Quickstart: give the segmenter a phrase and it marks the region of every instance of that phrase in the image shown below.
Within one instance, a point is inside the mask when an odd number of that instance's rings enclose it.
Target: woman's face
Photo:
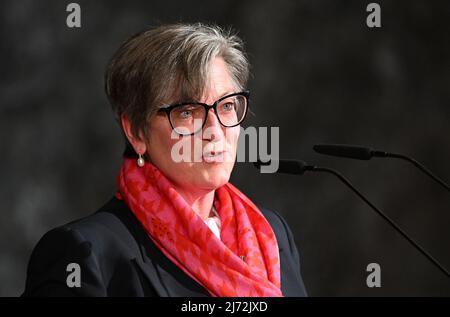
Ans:
[[[159,113],[150,120],[149,135],[147,142],[147,153],[152,163],[162,171],[164,175],[178,186],[190,190],[213,190],[228,182],[235,162],[238,138],[240,131],[240,126],[228,128],[222,126],[215,115],[214,110],[210,109],[203,129],[194,135],[182,136],[172,132],[172,128],[165,113]],[[200,102],[212,104],[221,97],[237,91],[229,75],[227,66],[222,58],[216,58],[211,61],[209,83],[205,90],[205,94]],[[180,162],[180,154],[189,160]]]

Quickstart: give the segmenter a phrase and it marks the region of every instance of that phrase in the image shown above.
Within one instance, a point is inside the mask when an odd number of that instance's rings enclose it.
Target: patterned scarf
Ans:
[[[213,296],[252,297],[283,296],[280,287],[280,265],[278,245],[272,228],[256,206],[234,186],[229,183],[215,190],[214,205],[222,222],[219,240],[201,218],[197,215],[176,190],[172,184],[155,166],[148,162],[142,167],[138,167],[134,159],[125,158],[118,177],[118,191],[115,196],[124,201],[144,227],[150,237],[163,253],[182,270],[206,289]]]

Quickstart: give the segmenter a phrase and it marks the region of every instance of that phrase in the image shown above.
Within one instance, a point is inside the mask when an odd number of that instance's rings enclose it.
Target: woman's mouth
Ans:
[[[220,163],[224,162],[225,158],[225,151],[211,151],[203,154],[203,161],[207,163]]]

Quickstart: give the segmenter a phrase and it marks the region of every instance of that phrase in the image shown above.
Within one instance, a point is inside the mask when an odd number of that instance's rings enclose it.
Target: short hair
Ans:
[[[149,29],[136,34],[124,42],[113,56],[108,65],[105,74],[105,90],[119,125],[123,114],[131,123],[132,134],[139,137],[140,133],[147,137],[149,119],[157,112],[158,108],[164,104],[188,100],[199,99],[203,94],[208,80],[209,66],[212,59],[216,57],[222,57],[228,67],[230,76],[237,89],[241,90],[245,88],[249,75],[249,64],[244,48],[243,42],[232,29],[225,30],[215,25],[207,25],[200,23],[193,24],[174,24],[164,25]],[[125,137],[126,145],[124,156],[136,156],[134,150]]]

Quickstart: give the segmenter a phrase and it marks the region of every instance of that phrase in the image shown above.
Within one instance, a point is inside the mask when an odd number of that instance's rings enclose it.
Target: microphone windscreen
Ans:
[[[372,149],[364,147],[348,145],[332,144],[320,144],[312,146],[314,150],[318,153],[333,156],[344,157],[363,160],[368,160],[372,158]]]
[[[279,160],[276,160],[278,164],[278,168],[276,172],[277,173],[293,174],[300,175],[304,173],[307,169],[308,165],[304,162],[299,160],[292,160],[283,159]],[[259,169],[264,165],[269,165],[275,162],[272,162],[273,160],[267,162],[263,162],[259,160],[253,163],[255,167]]]

